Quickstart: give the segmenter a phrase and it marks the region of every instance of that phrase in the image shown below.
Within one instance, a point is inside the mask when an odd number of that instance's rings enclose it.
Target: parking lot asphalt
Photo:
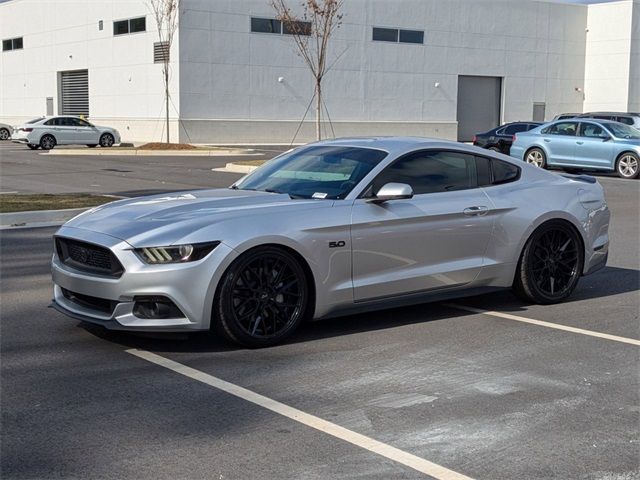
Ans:
[[[212,171],[212,169],[224,167],[228,162],[265,159],[271,158],[284,149],[275,147],[263,147],[253,155],[216,156],[212,157],[184,156],[116,156],[48,155],[40,150],[32,151],[25,146],[9,142],[0,142],[0,192],[33,193],[105,193],[124,196],[132,196],[188,189],[218,187],[227,187],[242,175]]]
[[[208,334],[146,337],[108,332],[76,322],[47,308],[51,295],[49,264],[53,228],[1,231],[0,399],[2,407],[0,478],[211,478],[216,479],[429,478],[413,459],[432,461],[437,478],[510,479],[569,479],[632,480],[640,478],[640,292],[639,223],[640,182],[601,177],[612,213],[610,258],[607,268],[582,279],[570,301],[554,306],[524,305],[508,292],[340,318],[304,325],[287,344],[261,350],[235,348]],[[178,365],[177,372],[130,353],[150,352]],[[358,433],[382,443],[391,453],[373,452],[357,439]],[[217,172],[193,183],[198,187],[225,181]],[[497,315],[505,314],[549,324],[531,324]],[[346,439],[331,434],[334,427],[347,428]],[[328,423],[305,424],[301,413]],[[580,327],[582,334],[551,327]],[[599,333],[622,337],[630,342],[603,337]],[[470,312],[459,307],[472,307],[486,313]],[[108,173],[95,173],[102,183]],[[302,412],[287,417],[288,408]],[[147,165],[145,172],[161,171]],[[409,461],[398,461],[404,452]]]

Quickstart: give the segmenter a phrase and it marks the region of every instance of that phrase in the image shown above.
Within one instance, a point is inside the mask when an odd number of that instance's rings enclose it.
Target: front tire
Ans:
[[[1,128],[0,131],[0,141],[8,140],[10,138],[10,134],[9,130],[5,128]]]
[[[617,173],[619,177],[626,179],[633,179],[638,177],[640,170],[640,157],[634,153],[630,152],[625,152],[617,159],[615,168]]]
[[[104,133],[100,138],[99,143],[101,147],[112,147],[115,141],[114,136],[108,133]]]
[[[309,288],[304,270],[296,258],[286,251],[276,247],[258,247],[246,253],[233,262],[223,277],[214,304],[214,313],[217,317],[216,330],[229,340],[246,347],[253,348],[266,347],[280,342],[290,335],[299,325],[306,315],[309,299]]]
[[[56,140],[52,135],[46,134],[40,140],[39,146],[44,150],[49,150],[53,149],[56,145]]]
[[[559,303],[568,297],[576,287],[582,272],[584,263],[582,243],[578,233],[565,221],[548,221],[536,229],[527,242],[521,256],[516,273],[513,286],[514,292],[521,298],[532,303],[549,304]]]
[[[533,148],[526,152],[525,161],[530,164],[534,165],[540,168],[546,168],[547,162],[546,155],[542,149],[538,148]]]

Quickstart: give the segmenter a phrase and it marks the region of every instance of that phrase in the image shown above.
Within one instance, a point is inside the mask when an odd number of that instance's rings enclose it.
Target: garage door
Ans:
[[[468,76],[458,76],[457,114],[458,128],[458,141],[471,141],[476,133],[484,132],[499,125],[500,121],[501,101],[501,89],[502,79],[498,77]]]
[[[61,97],[60,104],[60,113],[63,115],[80,115],[89,116],[89,100],[88,77],[88,70],[70,71],[60,72],[60,93]]]

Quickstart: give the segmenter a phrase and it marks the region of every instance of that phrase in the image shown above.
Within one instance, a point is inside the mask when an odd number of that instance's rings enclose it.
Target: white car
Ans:
[[[39,147],[47,151],[58,145],[86,145],[91,148],[99,145],[103,147],[110,147],[121,141],[119,133],[115,128],[96,126],[81,118],[74,116],[55,116],[38,118],[16,127],[12,137],[12,141],[25,144],[30,148],[35,150]]]
[[[13,128],[9,125],[2,123],[0,123],[0,141],[10,139],[12,134]]]

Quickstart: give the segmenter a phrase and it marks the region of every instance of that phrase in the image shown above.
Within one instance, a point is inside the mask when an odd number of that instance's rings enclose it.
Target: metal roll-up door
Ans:
[[[78,115],[89,116],[89,101],[88,70],[78,70],[72,71],[60,72],[61,115]]]
[[[460,75],[458,79],[457,113],[458,129],[458,141],[470,142],[475,134],[485,132],[499,125],[500,123],[502,79],[500,77],[466,76]]]

